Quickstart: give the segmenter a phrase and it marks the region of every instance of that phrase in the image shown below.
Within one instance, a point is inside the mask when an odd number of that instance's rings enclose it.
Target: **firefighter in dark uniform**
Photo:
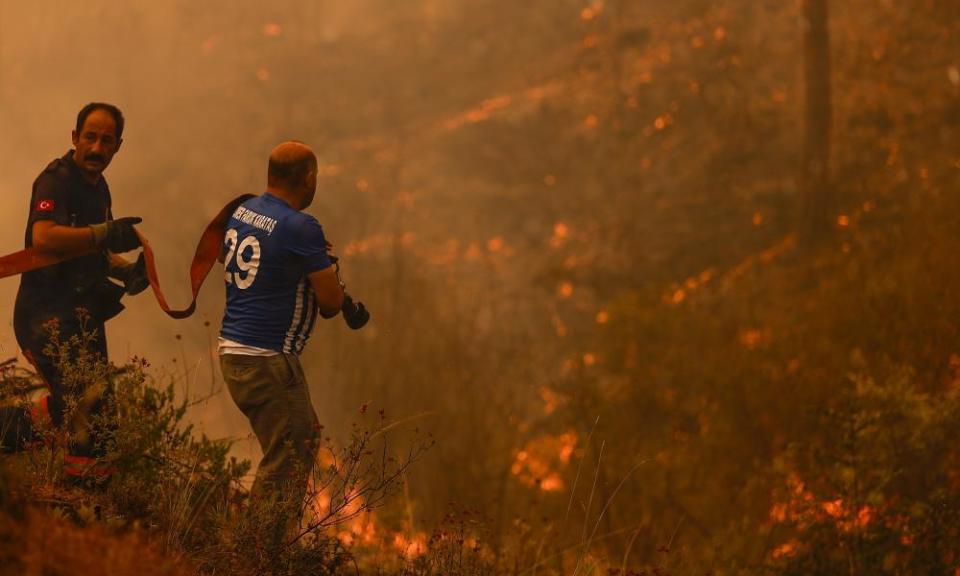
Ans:
[[[20,447],[34,439],[37,418],[48,418],[54,426],[61,427],[67,409],[66,386],[54,359],[43,351],[50,341],[49,322],[56,321],[61,343],[82,332],[92,337],[85,339],[87,351],[103,362],[107,362],[107,346],[103,324],[123,309],[120,299],[124,293],[136,294],[149,286],[142,257],[133,264],[117,255],[141,246],[133,226],[142,220],[134,217],[113,219],[110,192],[102,173],[121,146],[124,118],[114,105],[92,102],[80,111],[72,137],[74,148],[49,164],[34,182],[29,215],[25,235],[25,245],[43,251],[71,253],[94,249],[89,254],[22,274],[14,312],[14,331],[20,348],[49,386],[50,394],[42,405],[32,410],[32,417],[8,420],[8,428],[15,427],[15,440],[7,439],[4,444]],[[98,449],[92,439],[72,443],[65,458],[67,474],[82,475],[95,465]],[[112,282],[108,277],[118,279],[123,285]],[[98,411],[98,400],[90,408]]]

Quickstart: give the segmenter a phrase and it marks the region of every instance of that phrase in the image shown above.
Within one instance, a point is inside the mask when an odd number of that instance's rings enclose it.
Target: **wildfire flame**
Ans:
[[[418,532],[409,536],[402,533],[395,533],[393,541],[393,546],[405,559],[411,559],[425,554],[427,543],[427,535],[422,532]]]
[[[775,524],[792,523],[801,531],[817,523],[831,522],[842,532],[847,533],[865,529],[878,520],[877,509],[869,505],[859,505],[847,502],[842,498],[821,499],[814,495],[800,478],[794,474],[787,478],[787,500],[773,503],[769,512],[769,520]],[[883,521],[884,525],[901,531],[901,542],[905,545],[911,545],[914,537],[905,530],[906,518],[888,518]],[[798,540],[790,540],[775,548],[771,553],[773,558],[785,557],[796,553],[800,546]]]
[[[557,436],[545,435],[529,442],[520,450],[516,452],[511,471],[521,482],[529,486],[536,487],[545,492],[553,492],[562,491],[565,487],[565,483],[561,475],[561,469],[569,464],[577,446],[578,437],[575,431],[569,431]]]
[[[570,230],[568,225],[561,221],[559,221],[554,224],[553,230],[553,234],[550,239],[550,246],[555,249],[561,247],[569,237]]]

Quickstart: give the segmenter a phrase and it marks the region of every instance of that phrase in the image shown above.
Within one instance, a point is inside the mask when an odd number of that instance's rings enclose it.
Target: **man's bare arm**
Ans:
[[[42,220],[34,223],[32,227],[32,246],[36,249],[41,251],[58,253],[75,252],[95,247],[93,231],[88,227],[74,227],[59,225],[49,220]]]
[[[309,274],[308,277],[314,290],[320,314],[325,318],[331,318],[337,315],[340,311],[343,301],[344,294],[336,274],[334,266],[331,266],[324,269]]]
[[[79,252],[95,248],[106,248],[113,252],[120,253],[129,251],[139,247],[141,243],[134,226],[143,220],[138,217],[124,217],[82,227],[71,227],[57,224],[52,221],[39,221],[34,223],[31,229],[32,245],[38,250],[57,253]]]

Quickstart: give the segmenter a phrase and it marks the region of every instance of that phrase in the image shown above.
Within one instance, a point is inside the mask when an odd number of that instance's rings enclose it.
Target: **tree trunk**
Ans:
[[[803,206],[802,213],[801,234],[808,244],[817,243],[825,237],[830,229],[828,216],[832,197],[829,174],[831,112],[830,52],[828,25],[828,0],[802,0],[805,98],[804,105],[804,133],[801,181]]]

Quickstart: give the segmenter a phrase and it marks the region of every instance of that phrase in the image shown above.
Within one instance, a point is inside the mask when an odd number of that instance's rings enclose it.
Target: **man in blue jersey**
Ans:
[[[317,219],[301,211],[313,201],[317,183],[317,159],[311,149],[301,142],[286,142],[276,147],[269,157],[266,192],[241,204],[228,222],[222,255],[225,268],[226,306],[219,342],[221,369],[232,398],[250,421],[263,453],[252,492],[252,501],[288,511],[301,504],[312,468],[320,432],[299,358],[318,316],[333,318],[341,309],[344,293],[327,251],[329,246]]]

